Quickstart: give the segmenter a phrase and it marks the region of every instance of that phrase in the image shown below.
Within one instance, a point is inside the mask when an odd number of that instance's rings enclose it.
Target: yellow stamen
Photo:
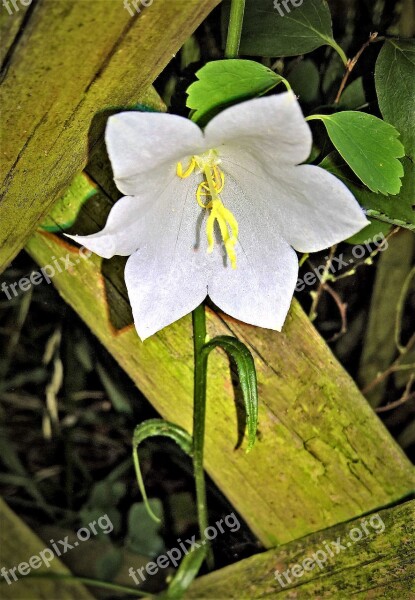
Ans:
[[[201,197],[206,196],[204,197],[210,196],[209,189],[204,181],[198,186],[196,194],[197,201],[200,207],[206,209],[212,208],[211,207],[211,202],[204,204]]]
[[[206,225],[206,232],[208,244],[208,253],[212,253],[214,248],[215,241],[214,230],[216,221],[232,268],[236,270],[236,255],[235,246],[237,242],[239,229],[237,221],[231,211],[225,207],[219,195],[225,187],[225,176],[222,170],[218,166],[220,162],[215,151],[211,150],[203,155],[193,156],[185,172],[181,162],[178,163],[176,172],[179,177],[184,179],[190,176],[194,171],[197,166],[205,179],[198,186],[196,192],[196,198],[200,207],[206,210],[210,210]],[[205,203],[202,198],[209,199]]]
[[[218,194],[223,190],[225,181],[225,177],[223,172],[216,166],[214,166],[213,169],[214,176],[215,188]]]
[[[177,166],[176,172],[179,177],[183,179],[184,179],[190,176],[193,172],[196,166],[196,162],[194,158],[192,158],[186,171],[184,173],[183,171],[183,167],[181,162],[178,163]]]

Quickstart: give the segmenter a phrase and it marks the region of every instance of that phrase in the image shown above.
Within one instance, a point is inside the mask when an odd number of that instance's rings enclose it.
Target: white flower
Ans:
[[[105,258],[117,255],[130,256],[126,264],[125,277],[137,330],[142,340],[190,312],[208,296],[220,309],[243,322],[281,331],[291,302],[298,274],[298,262],[296,252],[312,252],[324,249],[354,234],[369,223],[349,190],[335,177],[319,167],[301,164],[309,157],[312,144],[311,132],[292,91],[282,94],[251,100],[226,109],[213,119],[203,131],[190,120],[169,114],[126,112],[110,117],[106,132],[106,141],[117,187],[126,195],[115,204],[102,231],[90,236],[72,236],[76,241]]]

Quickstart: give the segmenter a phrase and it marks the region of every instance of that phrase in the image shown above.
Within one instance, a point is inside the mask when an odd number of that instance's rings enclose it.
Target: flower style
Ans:
[[[112,116],[107,125],[106,142],[117,186],[125,196],[114,205],[103,230],[91,236],[69,236],[106,259],[116,255],[129,256],[125,271],[126,283],[138,333],[143,340],[196,308],[208,295],[219,308],[233,317],[256,326],[281,330],[291,303],[298,274],[298,262],[296,252],[312,252],[324,249],[354,234],[369,223],[351,193],[341,181],[321,168],[302,164],[309,156],[312,144],[311,132],[294,94],[286,93],[250,100],[227,109],[211,120],[203,131],[190,120],[169,114],[125,112]]]

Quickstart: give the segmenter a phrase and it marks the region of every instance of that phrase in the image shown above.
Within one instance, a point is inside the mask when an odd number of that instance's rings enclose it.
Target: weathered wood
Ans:
[[[388,250],[382,253],[379,260],[376,275],[375,285],[370,308],[370,312],[359,369],[358,380],[362,388],[371,383],[378,375],[386,370],[397,356],[398,352],[395,342],[395,324],[397,308],[404,283],[411,269],[415,252],[415,237],[412,231],[402,230],[390,238]],[[385,380],[369,391],[366,396],[372,406],[377,407],[383,399],[388,379]]]
[[[211,357],[209,371],[206,464],[208,472],[265,545],[269,548],[352,518],[402,497],[413,488],[415,479],[411,466],[360,393],[352,380],[335,359],[298,304],[294,301],[283,332],[279,334],[240,323],[222,314],[208,310],[209,335],[234,333],[252,349],[258,371],[260,402],[258,443],[250,454],[234,447],[238,438],[237,415],[241,418],[240,403],[235,411],[235,391],[231,383],[228,360],[219,351]],[[55,275],[53,282],[63,297],[85,321],[162,415],[190,430],[192,421],[193,358],[191,320],[188,316],[142,343],[131,324],[131,314],[123,279],[124,258],[104,261],[93,255],[88,261],[79,256],[77,248],[58,236],[38,232],[27,244],[28,251],[40,265],[52,265],[54,258],[61,261],[67,255],[74,264],[69,269]],[[99,230],[112,203],[101,191],[83,205],[82,214],[72,232],[85,233]]]
[[[345,600],[352,597],[358,600],[368,599],[413,600],[415,596],[415,500],[401,505],[322,531],[286,545],[252,557],[196,580],[185,596],[187,600],[253,600],[262,598],[283,600],[331,598],[337,600]],[[302,564],[305,559],[309,559],[305,564],[307,571]],[[332,556],[328,552],[327,547],[331,550]],[[335,544],[341,543],[342,548]]]
[[[140,97],[192,32],[220,0],[158,0],[146,8],[139,4],[136,12],[131,6],[132,16],[120,0],[88,2],[81,0],[38,0],[34,6],[23,32],[9,54],[3,69],[0,102],[2,113],[0,138],[2,183],[0,189],[0,272],[7,266],[53,202],[69,185],[75,174],[82,170],[93,147],[102,134],[107,115],[117,107],[140,102]],[[10,28],[19,15],[10,15]]]
[[[5,567],[6,571],[23,563],[29,563],[30,557],[39,556],[40,552],[44,550],[47,544],[38,538],[28,526],[0,499],[0,567]],[[13,577],[9,572],[8,577],[11,583],[9,585],[3,575],[0,579],[0,595],[3,600],[50,600],[54,599],[65,600],[93,600],[93,596],[79,583],[67,580],[55,580],[43,578],[39,579],[26,577],[15,571],[17,581],[14,581]],[[41,560],[33,562],[40,568],[32,569],[33,573],[39,573],[69,574],[69,571],[55,555],[48,570],[44,563],[39,567]],[[21,567],[23,572],[27,572],[27,567]],[[47,552],[46,557],[50,556]]]
[[[4,4],[0,10],[0,38],[1,42],[0,49],[0,70],[3,70],[3,63],[11,49],[13,44],[17,41],[18,34],[26,15],[30,9],[30,6],[24,6],[18,3],[18,11],[15,10],[11,4],[8,4],[8,10]]]

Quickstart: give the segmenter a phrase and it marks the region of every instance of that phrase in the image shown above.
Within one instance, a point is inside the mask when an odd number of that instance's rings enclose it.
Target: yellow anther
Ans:
[[[219,193],[223,190],[225,181],[224,173],[216,166],[213,167],[214,179],[214,183],[217,193]]]
[[[215,240],[214,228],[217,223],[231,267],[236,270],[236,253],[235,248],[238,238],[238,224],[232,212],[225,207],[219,195],[225,187],[225,176],[222,170],[219,168],[220,160],[216,151],[212,150],[202,155],[192,157],[187,169],[183,171],[182,163],[178,162],[176,172],[179,177],[183,179],[188,177],[194,172],[197,167],[205,179],[198,186],[196,192],[196,198],[200,207],[210,211],[206,224],[206,232],[208,244],[208,253],[212,253],[214,248]]]
[[[177,165],[176,173],[180,178],[184,179],[190,176],[193,172],[196,166],[196,162],[194,157],[193,157],[190,162],[188,167],[184,173],[183,171],[183,167],[181,162],[180,161]]]

